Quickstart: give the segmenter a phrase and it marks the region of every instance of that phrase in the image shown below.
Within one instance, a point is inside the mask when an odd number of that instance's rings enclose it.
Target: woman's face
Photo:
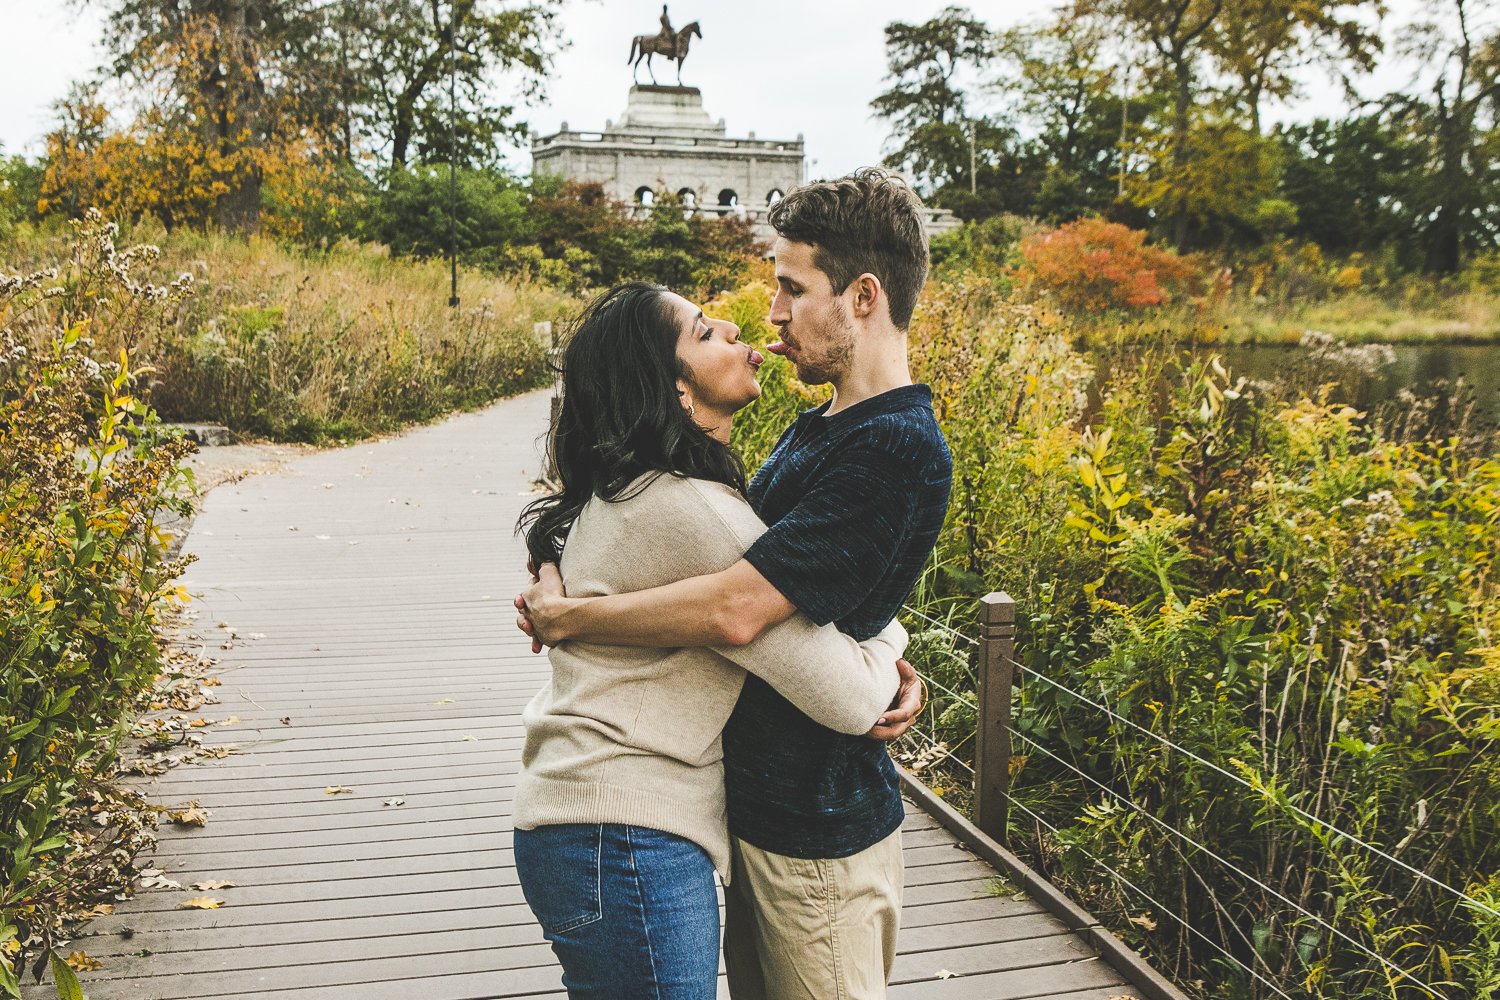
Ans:
[[[685,392],[685,400],[692,400],[694,421],[711,432],[720,431],[726,436],[734,413],[757,398],[761,391],[756,374],[764,359],[760,353],[739,341],[739,328],[729,321],[706,318],[700,308],[675,293],[666,293],[679,325],[677,353],[690,375],[679,384]]]

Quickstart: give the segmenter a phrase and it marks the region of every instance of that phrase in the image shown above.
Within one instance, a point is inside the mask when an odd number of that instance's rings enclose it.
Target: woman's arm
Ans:
[[[905,629],[895,620],[875,637],[860,644],[831,625],[818,626],[799,612],[746,645],[715,647],[717,652],[761,678],[817,723],[849,735],[865,735],[890,705],[900,684],[895,661],[903,655],[908,639]]]
[[[814,721],[840,732],[861,736],[869,732],[896,694],[901,679],[895,663],[905,652],[907,633],[894,621],[876,636],[860,644],[830,624],[819,626],[799,611],[747,642],[713,647],[718,653],[764,680]],[[691,546],[699,561],[691,568],[700,574],[714,572],[740,561],[741,555],[765,529],[747,502],[729,490],[687,479],[687,496],[694,496],[692,517],[684,511],[672,522],[678,527],[677,546]],[[681,528],[693,523],[692,534],[683,534]]]

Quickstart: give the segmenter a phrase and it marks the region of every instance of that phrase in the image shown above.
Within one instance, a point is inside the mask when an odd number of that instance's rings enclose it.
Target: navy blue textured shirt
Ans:
[[[920,574],[945,519],[951,481],[951,457],[932,410],[930,389],[923,384],[897,388],[826,416],[828,403],[800,414],[750,483],[749,500],[768,528],[745,557],[802,612],[819,624],[832,623],[860,642],[880,632],[896,614]],[[812,721],[758,677],[749,676],[723,734],[730,831],[765,851],[801,858],[844,858],[879,842],[900,826],[903,810],[896,772],[883,742],[837,733]]]

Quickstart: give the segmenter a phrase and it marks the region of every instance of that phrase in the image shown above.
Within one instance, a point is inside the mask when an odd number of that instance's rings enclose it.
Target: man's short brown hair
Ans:
[[[813,183],[794,189],[771,208],[768,221],[784,239],[814,246],[813,263],[828,276],[835,294],[840,294],[863,273],[874,274],[886,292],[892,322],[898,329],[907,329],[928,270],[929,254],[922,204],[914,192],[898,178],[878,168],[863,168],[837,180]]]

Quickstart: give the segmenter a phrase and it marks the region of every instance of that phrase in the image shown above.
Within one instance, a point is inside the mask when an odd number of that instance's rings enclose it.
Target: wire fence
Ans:
[[[1285,968],[1276,968],[1238,921],[1219,922],[1227,933],[1215,939],[1188,913],[1179,911],[1120,871],[1120,865],[1088,849],[1064,828],[1078,820],[1076,816],[1044,816],[1031,804],[1009,793],[1010,774],[1037,754],[1100,796],[1098,800],[1141,817],[1183,860],[1204,858],[1282,908],[1292,921],[1324,932],[1370,962],[1385,976],[1391,995],[1457,1000],[1458,995],[1443,992],[1454,984],[1426,981],[1379,951],[1379,928],[1336,907],[1320,913],[1305,901],[1294,898],[1178,824],[1168,822],[1108,777],[1094,773],[1060,746],[1051,746],[1013,725],[1001,736],[1009,747],[1020,744],[1023,752],[1008,760],[1002,786],[1006,804],[1032,821],[1039,837],[1044,833],[1115,886],[1123,896],[1138,899],[1181,928],[1183,933],[1274,996],[1290,1000],[1311,995],[1305,983],[1289,983]],[[914,643],[937,634],[969,669],[963,671],[969,692],[952,675],[955,658],[946,659],[946,681],[918,668],[931,693],[928,704],[897,757],[918,775],[943,775],[945,784],[968,781],[965,791],[979,797],[976,766],[961,751],[974,746],[977,729],[995,723],[982,712],[975,661],[984,670],[984,643],[909,605],[902,610],[927,628],[913,628]],[[1113,725],[1150,741],[1163,753],[1180,755],[1246,794],[1255,796],[1288,813],[1324,844],[1345,844],[1387,864],[1410,879],[1483,914],[1500,918],[1499,909],[1256,783],[1245,776],[1108,707],[1104,693],[1093,696],[1006,657],[1014,676],[1045,685]],[[959,736],[953,723],[971,716],[973,729]]]

